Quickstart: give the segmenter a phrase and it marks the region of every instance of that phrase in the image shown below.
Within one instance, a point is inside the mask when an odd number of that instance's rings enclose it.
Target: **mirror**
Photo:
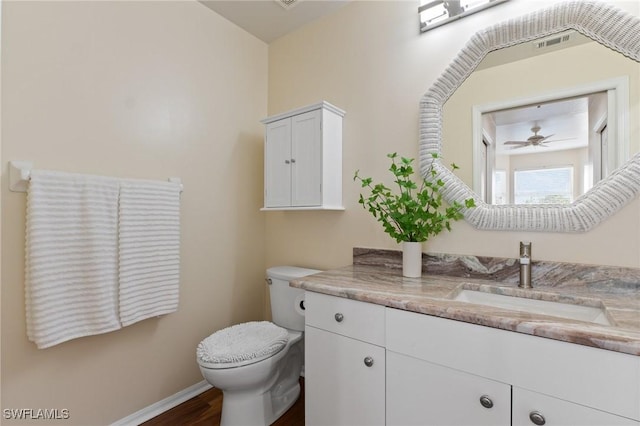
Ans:
[[[637,117],[640,41],[630,35],[640,32],[640,19],[611,6],[594,2],[568,2],[496,25],[479,32],[471,39],[422,99],[420,115],[420,157],[423,174],[433,161],[438,178],[446,182],[445,196],[449,202],[474,198],[478,207],[465,211],[465,217],[475,228],[503,230],[577,232],[589,230],[633,199],[640,190],[640,164],[638,123],[629,123],[628,116]],[[441,156],[448,163],[454,161],[462,168],[454,175],[442,163]],[[604,128],[604,148],[593,140]],[[546,183],[534,189],[536,197],[527,192],[535,181]],[[563,183],[555,186],[552,194],[547,193],[551,181]],[[572,116],[562,122],[560,115]],[[594,59],[603,65],[594,68]],[[628,113],[630,103],[635,113]],[[541,62],[551,57],[552,63]]]
[[[463,180],[472,187],[477,196],[489,204],[532,204],[571,203],[629,159],[629,133],[628,128],[629,104],[638,105],[640,90],[636,85],[640,80],[640,64],[574,31],[570,30],[489,53],[475,70],[446,102],[443,111],[443,156],[473,173],[472,181]],[[472,151],[462,142],[462,151],[453,141],[472,140]],[[637,141],[638,119],[633,124]],[[466,167],[472,152],[474,161]]]

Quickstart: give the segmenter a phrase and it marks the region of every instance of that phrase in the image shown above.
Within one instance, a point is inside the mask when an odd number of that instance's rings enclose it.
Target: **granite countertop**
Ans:
[[[359,249],[354,250],[354,264],[291,281],[291,286],[302,289],[475,324],[640,356],[640,269],[591,266],[545,262],[533,262],[533,289],[522,289],[517,286],[518,267],[517,260],[447,255],[423,255],[423,276],[419,278],[402,277],[397,253],[385,250]],[[602,308],[610,324],[606,325],[476,304],[453,300],[461,290],[470,290]]]

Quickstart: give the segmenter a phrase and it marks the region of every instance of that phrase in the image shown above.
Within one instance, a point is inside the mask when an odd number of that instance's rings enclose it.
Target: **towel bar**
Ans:
[[[9,189],[14,192],[26,192],[28,183],[33,165],[33,163],[28,161],[9,161]],[[183,192],[183,185],[180,178],[176,177],[170,177],[167,181],[180,184],[180,192]]]
[[[30,180],[30,173],[33,165],[32,162],[22,161],[9,161],[9,189],[14,192],[26,192],[27,188],[28,181]]]

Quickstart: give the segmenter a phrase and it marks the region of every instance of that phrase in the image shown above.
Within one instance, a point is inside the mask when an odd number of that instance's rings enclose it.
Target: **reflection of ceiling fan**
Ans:
[[[504,145],[517,145],[509,149],[514,149],[521,148],[529,146],[534,146],[547,147],[546,143],[562,141],[567,139],[547,140],[549,138],[553,136],[553,134],[547,136],[539,135],[538,133],[542,128],[536,125],[530,129],[534,134],[525,140],[521,141],[508,141],[504,142]],[[573,139],[575,138],[568,138]]]

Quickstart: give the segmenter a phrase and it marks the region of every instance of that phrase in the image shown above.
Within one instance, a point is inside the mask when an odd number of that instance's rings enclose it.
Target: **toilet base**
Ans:
[[[300,395],[301,391],[300,384],[298,383],[282,395],[275,397],[273,403],[273,407],[278,407],[277,412],[274,412],[274,416],[272,421],[269,424],[273,423],[285,413],[298,399]]]
[[[301,393],[300,384],[300,374],[303,362],[303,338],[301,333],[293,333],[286,348],[279,353],[272,357],[257,363],[236,368],[222,369],[209,369],[199,365],[203,376],[208,382],[222,391],[223,395],[221,421],[221,426],[267,426],[272,424],[288,410],[296,401]]]
[[[221,421],[220,426],[267,426],[272,424],[279,418],[296,402],[300,395],[301,391],[300,384],[295,382],[295,385],[278,394],[271,392],[267,392],[261,395],[257,395],[253,393],[235,392],[231,391],[223,392],[223,403]]]

